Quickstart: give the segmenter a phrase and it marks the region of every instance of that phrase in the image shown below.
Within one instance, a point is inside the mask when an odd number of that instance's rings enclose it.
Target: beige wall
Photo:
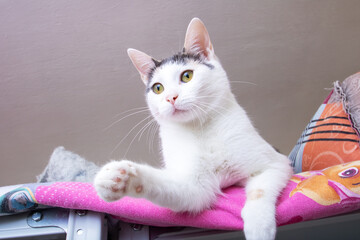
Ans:
[[[141,125],[135,129],[114,152],[113,149],[135,124],[147,115],[132,116],[106,130],[107,126],[123,116],[117,114],[133,108],[145,106],[143,95],[144,86],[126,54],[127,47],[140,49],[158,58],[165,57],[181,49],[187,24],[195,16],[200,17],[208,27],[215,49],[232,81],[248,81],[257,85],[233,83],[233,89],[239,101],[249,113],[255,124],[264,137],[284,153],[288,154],[306,124],[318,106],[329,92],[323,88],[330,88],[334,80],[341,80],[360,69],[360,1],[344,0],[290,1],[286,0],[262,1],[196,1],[192,0],[170,1],[93,1],[25,0],[21,1],[1,0],[0,8],[0,185],[5,185],[35,181],[35,176],[44,168],[53,149],[57,146],[62,145],[97,163],[103,163],[111,158],[122,157]],[[144,134],[140,143],[136,138],[126,156],[131,159],[154,162],[159,156],[155,142],[149,151],[148,135]]]

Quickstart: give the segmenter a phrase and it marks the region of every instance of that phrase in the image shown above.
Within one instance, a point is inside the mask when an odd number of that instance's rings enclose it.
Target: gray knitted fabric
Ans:
[[[44,170],[37,178],[37,182],[41,183],[46,182],[67,181],[88,182],[92,182],[95,175],[100,168],[95,164],[86,160],[78,155],[67,150],[63,147],[57,147],[53,152],[51,156],[48,164]]]
[[[328,102],[341,102],[343,106],[344,111],[348,114],[350,120],[353,128],[357,133],[360,137],[360,72],[346,78],[341,84],[338,80],[334,84],[334,92]]]

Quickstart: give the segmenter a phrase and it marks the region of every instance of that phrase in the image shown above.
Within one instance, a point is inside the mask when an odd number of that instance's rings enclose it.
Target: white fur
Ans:
[[[147,103],[153,115],[160,125],[160,133],[163,155],[164,167],[159,169],[125,160],[118,162],[114,161],[106,164],[96,176],[94,184],[98,194],[106,201],[114,201],[126,195],[139,198],[145,198],[159,205],[170,208],[175,211],[188,211],[196,213],[208,208],[216,201],[217,194],[221,194],[221,189],[236,184],[245,186],[248,199],[241,213],[244,223],[244,230],[247,239],[274,239],[276,230],[275,213],[275,205],[278,195],[285,186],[292,172],[288,158],[278,153],[260,136],[252,125],[246,113],[236,101],[231,91],[228,79],[224,70],[210,48],[205,62],[214,65],[213,70],[201,63],[194,61],[190,61],[185,65],[168,62],[155,70],[150,85],[156,82],[164,84],[164,92],[158,95],[151,91],[147,92]],[[189,83],[180,82],[180,75],[183,71],[189,69],[194,71],[193,78]],[[178,96],[174,105],[165,100],[174,95]],[[176,114],[175,109],[184,111]]]

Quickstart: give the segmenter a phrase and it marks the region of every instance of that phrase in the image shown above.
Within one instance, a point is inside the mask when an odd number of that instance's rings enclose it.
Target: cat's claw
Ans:
[[[116,201],[134,191],[137,192],[142,190],[142,186],[140,185],[134,188],[136,189],[131,189],[133,184],[133,179],[137,177],[137,172],[134,163],[126,160],[120,161],[114,161],[107,164],[102,167],[95,177],[94,182],[94,186],[98,195],[104,200],[108,202]]]

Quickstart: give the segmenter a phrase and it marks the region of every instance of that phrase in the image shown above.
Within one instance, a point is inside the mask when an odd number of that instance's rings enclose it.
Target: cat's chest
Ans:
[[[204,136],[206,137],[200,139],[198,143],[198,147],[199,153],[198,151],[199,156],[203,161],[209,165],[211,165],[215,166],[227,159],[226,158],[225,144],[223,140],[219,137],[217,138],[212,137],[208,137]]]
[[[230,144],[229,137],[225,134],[221,134],[217,131],[199,132],[192,132],[180,131],[172,132],[169,136],[170,131],[168,131],[162,135],[164,160],[167,168],[174,170],[178,174],[197,176],[196,179],[200,177],[213,179],[219,183],[221,188],[223,188],[235,184],[245,176],[242,170],[243,166],[239,165],[234,153],[232,144],[238,145],[235,143]]]
[[[170,159],[176,159],[179,161],[181,158],[181,162],[184,163],[188,161],[201,167],[206,168],[213,168],[217,166],[226,160],[227,151],[226,150],[226,144],[223,138],[209,131],[207,132],[198,132],[176,131],[172,132],[168,131],[167,133],[163,134],[162,138],[163,152],[165,160]]]
[[[215,178],[219,183],[221,188],[227,187],[236,183],[243,178],[243,175],[238,167],[234,162],[223,138],[219,137],[212,137],[208,136],[203,138],[198,138],[195,144],[189,144],[189,148],[193,148],[193,152],[189,153],[192,155],[187,156],[188,163],[183,157],[181,160],[183,164],[178,168],[180,169],[184,168],[186,172],[190,169],[195,169],[194,175],[198,174],[205,178],[208,177]],[[185,157],[186,155],[185,151],[178,151],[178,155]],[[185,145],[187,143],[182,143]]]

